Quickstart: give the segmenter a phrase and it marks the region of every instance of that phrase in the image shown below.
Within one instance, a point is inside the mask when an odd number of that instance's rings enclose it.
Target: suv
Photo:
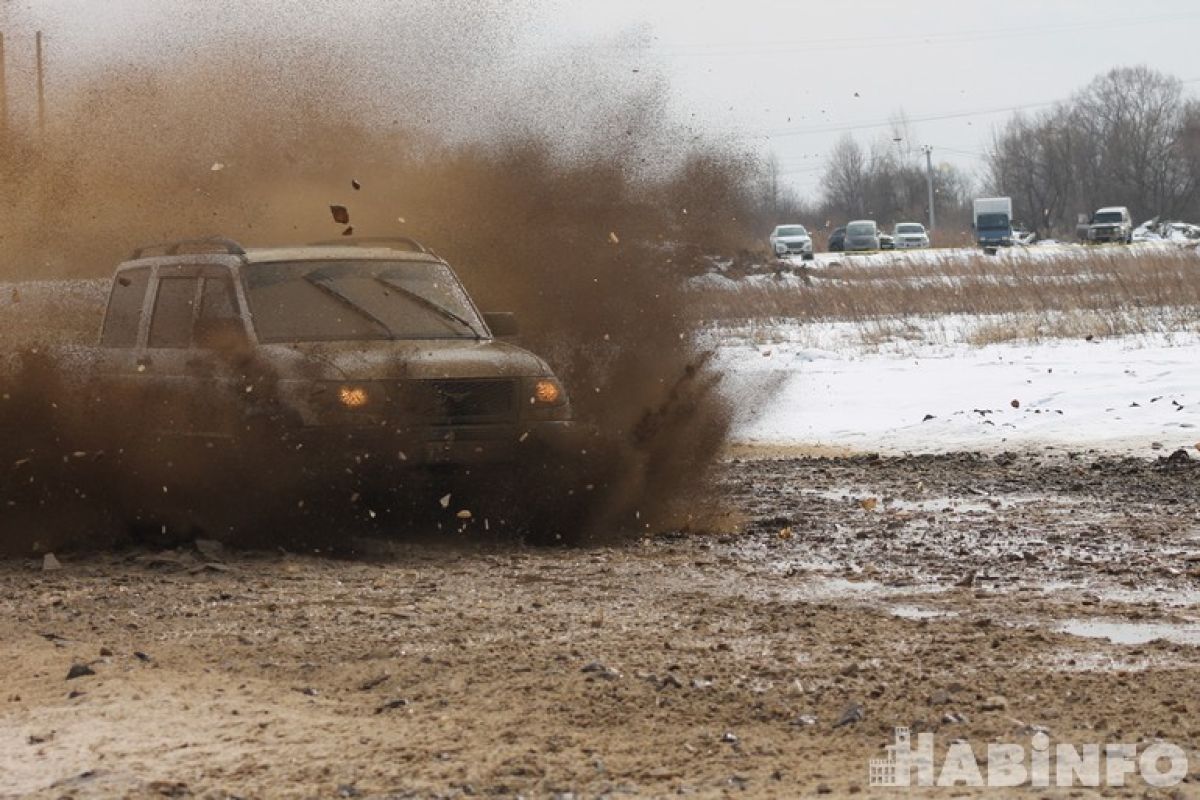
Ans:
[[[800,255],[805,261],[814,259],[813,243],[810,235],[804,226],[796,224],[776,226],[769,238],[769,244],[773,252],[777,257],[784,258],[794,255]]]
[[[878,228],[874,220],[857,220],[849,223],[846,227],[844,246],[844,250],[848,252],[855,251],[876,251],[881,249],[881,240]]]
[[[159,393],[179,412],[140,422],[158,436],[236,440],[252,419],[268,420],[297,447],[327,447],[337,457],[371,454],[412,465],[461,465],[515,460],[539,443],[564,447],[580,434],[565,391],[543,358],[496,337],[515,334],[512,314],[481,314],[448,263],[412,239],[363,239],[275,249],[247,249],[232,240],[217,239],[176,242],[139,249],[115,271],[95,365],[100,377],[143,395]]]
[[[1126,207],[1106,207],[1098,210],[1092,216],[1086,230],[1086,241],[1090,243],[1113,242],[1128,244],[1132,243],[1132,224],[1129,212]]]

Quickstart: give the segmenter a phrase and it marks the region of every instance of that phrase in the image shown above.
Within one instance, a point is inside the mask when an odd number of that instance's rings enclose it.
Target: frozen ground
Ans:
[[[959,343],[926,343],[943,335],[908,341],[871,352],[845,343],[852,325],[778,326],[769,336],[732,333],[717,349],[739,407],[734,437],[740,443],[823,447],[885,453],[938,453],[965,450],[996,451],[1038,448],[1091,449],[1151,456],[1155,451],[1200,445],[1200,336],[1184,334],[975,347]]]

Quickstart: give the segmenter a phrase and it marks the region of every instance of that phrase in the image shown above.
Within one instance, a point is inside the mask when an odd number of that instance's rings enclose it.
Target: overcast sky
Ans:
[[[245,0],[236,4],[210,0],[0,0],[0,27],[9,35],[10,77],[17,107],[30,25],[44,27],[60,67],[73,73],[110,60],[122,61],[186,46],[227,31],[249,29],[265,37],[287,33],[317,41],[324,35],[349,47],[368,30],[381,35],[406,27],[408,8],[446,9],[456,44],[503,50],[504,58],[487,69],[472,72],[463,93],[484,95],[506,62],[549,58],[585,44],[610,49],[629,70],[629,81],[665,79],[671,90],[670,113],[704,131],[725,135],[777,155],[788,182],[804,195],[817,191],[823,157],[848,127],[865,143],[888,136],[887,121],[903,111],[912,121],[910,138],[898,147],[934,146],[935,157],[974,172],[991,133],[1007,113],[971,113],[1045,103],[1067,97],[1097,74],[1119,65],[1145,64],[1189,82],[1188,91],[1200,92],[1200,3],[1191,0],[1005,0],[861,0],[857,3],[684,0],[521,0],[472,20],[473,3],[389,0]],[[489,44],[490,18],[498,16],[517,32]],[[442,58],[463,58],[464,50],[441,50]]]

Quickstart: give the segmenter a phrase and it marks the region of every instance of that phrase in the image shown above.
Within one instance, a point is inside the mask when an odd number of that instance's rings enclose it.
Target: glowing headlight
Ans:
[[[539,379],[534,383],[531,398],[531,403],[537,405],[555,405],[561,402],[563,398],[563,392],[561,387],[556,380],[550,379]]]
[[[338,397],[339,401],[345,408],[352,409],[357,409],[366,406],[369,401],[369,395],[368,391],[365,387],[357,386],[341,386],[338,391]]]

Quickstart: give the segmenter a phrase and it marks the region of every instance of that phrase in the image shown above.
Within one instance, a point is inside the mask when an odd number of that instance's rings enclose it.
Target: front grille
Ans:
[[[387,399],[390,412],[400,416],[433,423],[477,423],[506,421],[516,417],[516,381],[505,379],[473,380],[446,379],[442,380],[419,380],[397,381],[389,385]]]

